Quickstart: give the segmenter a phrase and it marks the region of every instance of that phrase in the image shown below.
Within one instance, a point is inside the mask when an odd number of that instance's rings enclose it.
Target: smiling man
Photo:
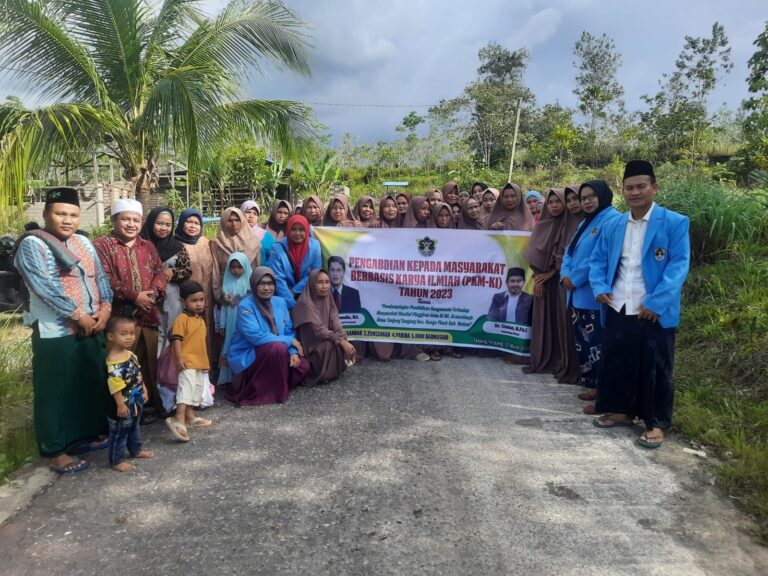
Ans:
[[[159,315],[159,304],[164,297],[167,282],[163,269],[163,264],[154,245],[139,236],[142,225],[142,204],[134,199],[121,199],[116,201],[112,211],[113,232],[93,242],[114,293],[113,314],[134,317],[137,325],[137,335],[133,349],[140,363],[143,378],[149,394],[149,398],[142,421],[148,424],[155,420],[162,407],[157,387],[156,376]]]
[[[682,287],[688,272],[690,260],[689,218],[657,205],[654,201],[658,189],[653,168],[649,162],[634,159],[625,166],[622,194],[631,211],[606,223],[591,260],[589,278],[596,301],[602,305],[601,317],[605,325],[603,356],[603,372],[598,384],[596,411],[604,414],[594,421],[595,427],[604,428],[632,425],[636,416],[645,422],[645,428],[639,443],[643,448],[657,448],[663,443],[664,433],[671,425],[674,394],[673,375],[675,330],[679,323]]]
[[[31,231],[21,237],[15,253],[14,265],[23,278],[29,292],[29,307],[25,319],[32,327],[34,406],[34,424],[39,453],[49,459],[49,468],[60,473],[77,472],[86,468],[87,462],[73,455],[105,447],[107,443],[93,442],[106,427],[106,361],[103,330],[110,316],[112,291],[93,246],[88,239],[76,233],[80,222],[79,192],[72,188],[55,188],[48,191],[43,215],[45,222],[45,229]]]
[[[533,301],[533,297],[522,290],[525,284],[525,272],[522,268],[514,267],[508,270],[506,281],[507,290],[494,295],[488,312],[488,319],[493,321],[508,322],[530,326]]]

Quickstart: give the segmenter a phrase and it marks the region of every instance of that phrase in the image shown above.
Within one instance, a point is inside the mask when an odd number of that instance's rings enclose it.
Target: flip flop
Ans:
[[[67,463],[58,467],[50,465],[48,466],[50,470],[59,474],[75,473],[83,471],[89,467],[89,462],[84,460],[74,459]]]
[[[440,352],[435,350],[430,353],[430,360],[435,361],[440,361],[441,359],[441,354]]]
[[[609,413],[600,418],[593,420],[593,426],[603,429],[609,428],[620,427],[630,427],[634,426],[634,421],[627,421],[623,420],[613,419]]]
[[[188,428],[203,428],[208,427],[212,425],[212,421],[210,420],[199,417],[195,417],[192,421],[187,423],[186,426]]]
[[[182,435],[181,432],[182,431],[186,434],[187,430],[185,425],[177,422],[176,423],[175,419],[169,417],[165,421],[166,425],[174,436],[177,439],[183,442],[188,442],[190,439],[188,435]]]
[[[664,438],[664,434],[645,434],[641,435],[638,441],[639,446],[648,449],[657,449],[663,444]],[[662,440],[659,442],[648,442],[653,439],[656,440]]]
[[[455,351],[450,351],[449,354],[452,358],[458,359],[462,359],[463,358],[463,354],[459,352]]]
[[[99,441],[87,442],[76,445],[76,447],[68,451],[67,453],[74,456],[83,454],[107,448],[110,446],[110,438],[105,438]]]

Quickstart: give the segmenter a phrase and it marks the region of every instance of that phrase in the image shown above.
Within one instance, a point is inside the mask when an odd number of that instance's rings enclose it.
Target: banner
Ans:
[[[429,229],[376,229],[315,227],[312,234],[321,243],[324,264],[329,272],[342,323],[351,340],[396,342],[411,344],[438,345],[495,349],[521,356],[529,356],[532,307],[532,274],[522,256],[531,233],[523,232]]]

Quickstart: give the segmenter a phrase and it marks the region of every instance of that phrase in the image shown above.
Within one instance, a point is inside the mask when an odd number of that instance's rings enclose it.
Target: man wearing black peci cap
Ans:
[[[604,414],[594,421],[595,426],[602,428],[633,425],[635,416],[644,421],[646,427],[638,443],[645,448],[657,448],[662,444],[665,430],[671,426],[674,393],[673,374],[675,329],[679,325],[681,292],[690,264],[689,218],[655,204],[654,199],[658,189],[652,165],[648,161],[634,160],[626,164],[623,182],[623,195],[631,211],[606,224],[592,256],[589,278],[596,301],[602,305],[602,318],[606,328],[603,352],[603,371],[599,379],[596,411]]]

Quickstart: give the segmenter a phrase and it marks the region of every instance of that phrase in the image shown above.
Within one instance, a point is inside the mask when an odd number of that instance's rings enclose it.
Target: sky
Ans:
[[[395,127],[412,110],[425,115],[429,105],[457,96],[476,76],[478,50],[493,40],[510,50],[526,48],[532,53],[524,80],[536,96],[538,105],[557,102],[575,109],[573,47],[584,29],[597,36],[606,33],[614,40],[624,62],[618,74],[629,110],[642,109],[640,94],[656,94],[662,73],[670,72],[687,36],[708,36],[715,20],[723,24],[731,44],[734,69],[711,97],[710,106],[713,110],[723,103],[735,109],[746,96],[747,61],[754,52],[753,42],[768,19],[768,1],[762,0],[377,0],[286,0],[286,4],[309,24],[311,78],[299,77],[266,67],[264,75],[246,81],[246,97],[297,100],[312,104],[317,119],[328,128],[333,144],[338,144],[345,133],[356,134],[363,143],[396,137]],[[16,93],[30,105],[30,94],[0,77],[0,97]],[[203,0],[203,7],[213,15],[224,5],[224,0]],[[388,107],[359,106],[372,104]],[[328,106],[317,103],[345,105]]]

